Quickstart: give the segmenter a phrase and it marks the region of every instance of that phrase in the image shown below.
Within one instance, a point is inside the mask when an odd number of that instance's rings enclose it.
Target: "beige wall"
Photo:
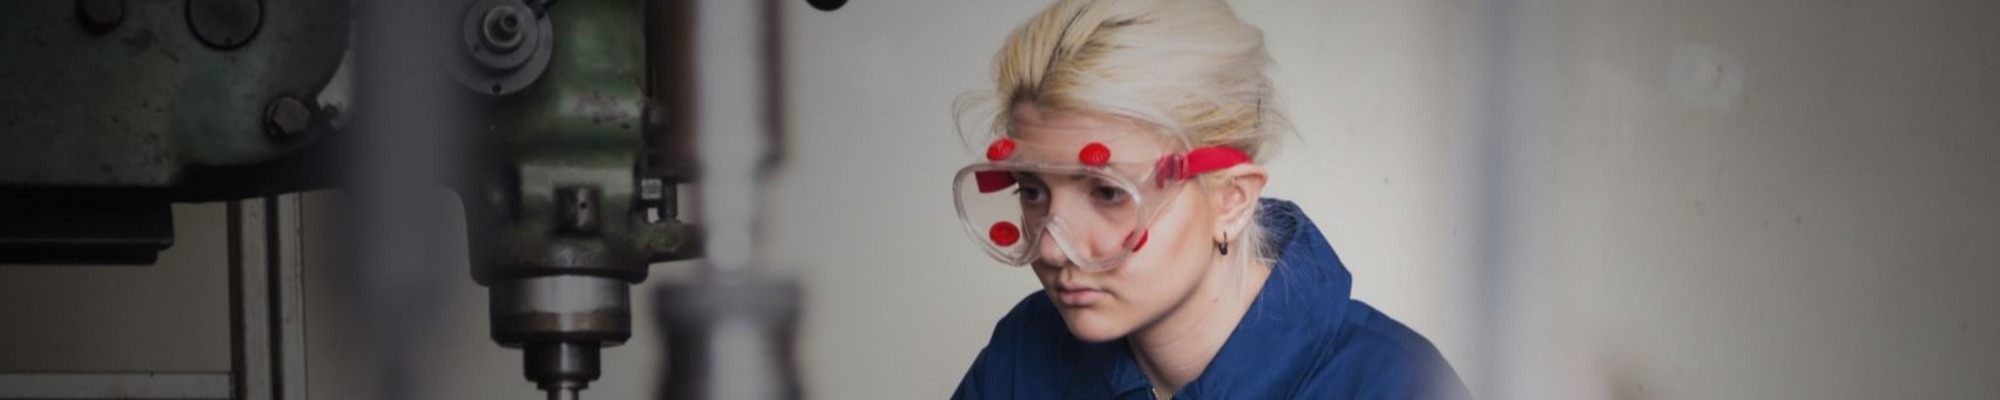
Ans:
[[[2000,228],[2000,64],[2000,3],[1988,1],[1696,1],[1555,1],[1551,132],[1535,135],[1527,156],[1539,160],[1528,208],[1548,218],[1514,231],[1535,237],[1528,303],[1543,321],[1526,344],[1550,385],[1517,398],[1728,398],[1785,399],[2000,398]]]

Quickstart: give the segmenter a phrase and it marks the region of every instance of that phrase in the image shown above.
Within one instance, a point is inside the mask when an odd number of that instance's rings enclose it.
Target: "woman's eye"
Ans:
[[[1100,186],[1092,189],[1092,196],[1097,200],[1101,202],[1112,203],[1118,203],[1127,200],[1127,192],[1117,187],[1105,186]]]
[[[1016,189],[1015,193],[1022,201],[1030,203],[1039,203],[1045,201],[1047,196],[1046,192],[1039,187],[1027,186],[1023,185]]]

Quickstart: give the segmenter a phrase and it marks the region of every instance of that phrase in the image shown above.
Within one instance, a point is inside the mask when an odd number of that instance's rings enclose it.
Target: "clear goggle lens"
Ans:
[[[1010,265],[1024,265],[1036,261],[1041,253],[1053,250],[1061,251],[1071,263],[1088,270],[1103,270],[1119,264],[1125,256],[1142,245],[1145,238],[1144,226],[1149,222],[1153,197],[1164,194],[1161,190],[1148,191],[1107,170],[1045,165],[994,163],[969,166],[960,171],[954,184],[959,212],[970,234],[995,258]],[[1058,246],[1052,250],[1042,246]]]
[[[1248,154],[1227,147],[1207,147],[1160,156],[1156,153],[1130,158],[1113,158],[1103,143],[1065,144],[1034,144],[1002,138],[989,147],[987,157],[991,162],[974,164],[959,170],[954,181],[954,195],[958,213],[968,233],[987,253],[1003,263],[1018,266],[1043,261],[1056,266],[1073,265],[1087,271],[1105,271],[1122,263],[1131,253],[1143,249],[1148,238],[1147,229],[1158,211],[1164,209],[1189,177],[1250,161]],[[1042,259],[1050,256],[1062,256],[1068,261]],[[1073,161],[1061,160],[1066,154],[1074,154]]]

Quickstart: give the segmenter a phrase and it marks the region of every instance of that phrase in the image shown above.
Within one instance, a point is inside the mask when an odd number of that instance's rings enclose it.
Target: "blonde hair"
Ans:
[[[1225,146],[1245,151],[1259,164],[1270,156],[1276,137],[1290,128],[1277,109],[1274,90],[1265,72],[1271,65],[1261,30],[1239,19],[1227,5],[1217,0],[1059,0],[1013,31],[994,60],[996,90],[983,96],[960,97],[958,113],[961,117],[977,104],[994,104],[990,127],[994,135],[1012,132],[1011,115],[1016,107],[1024,104],[1051,110],[1104,112],[1155,125],[1161,133],[1192,147]],[[1243,233],[1229,240],[1229,246],[1246,260],[1271,258],[1254,210]],[[1218,184],[1217,180],[1203,179],[1204,187]]]

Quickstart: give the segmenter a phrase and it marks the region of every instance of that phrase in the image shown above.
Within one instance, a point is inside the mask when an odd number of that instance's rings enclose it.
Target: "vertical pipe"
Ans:
[[[1473,203],[1468,205],[1476,232],[1471,251],[1477,284],[1471,309],[1475,310],[1474,360],[1469,382],[1482,399],[1542,399],[1545,374],[1538,369],[1535,329],[1541,320],[1533,305],[1539,211],[1531,200],[1542,190],[1538,177],[1543,175],[1533,142],[1553,126],[1547,118],[1552,62],[1551,0],[1494,0],[1477,2],[1472,17],[1476,68],[1472,120],[1467,129],[1473,181]]]
[[[699,207],[705,245],[705,271],[690,281],[664,284],[655,299],[668,340],[666,378],[659,398],[680,399],[781,400],[802,398],[795,366],[794,347],[799,308],[799,288],[789,281],[762,277],[754,269],[756,215],[760,205],[758,187],[767,167],[776,162],[778,141],[776,60],[775,3],[763,0],[703,0],[695,2],[693,61],[695,78],[695,137],[701,184]]]
[[[699,204],[709,269],[730,272],[747,270],[753,261],[755,216],[760,203],[758,187],[761,167],[770,143],[773,116],[765,67],[769,53],[766,49],[768,28],[767,0],[702,0],[695,6],[695,72],[700,78],[696,86],[697,116],[696,140],[702,189]]]
[[[342,158],[350,189],[342,200],[344,229],[341,277],[359,300],[347,310],[357,316],[365,336],[364,347],[378,362],[371,371],[382,385],[369,398],[391,400],[410,399],[427,377],[416,367],[418,343],[435,325],[445,287],[457,279],[463,247],[450,243],[444,227],[462,224],[443,190],[464,173],[465,138],[478,132],[470,127],[461,90],[444,69],[458,53],[452,46],[463,4],[456,1],[362,0],[355,3],[354,48],[356,64],[353,121],[347,133],[353,141]]]

